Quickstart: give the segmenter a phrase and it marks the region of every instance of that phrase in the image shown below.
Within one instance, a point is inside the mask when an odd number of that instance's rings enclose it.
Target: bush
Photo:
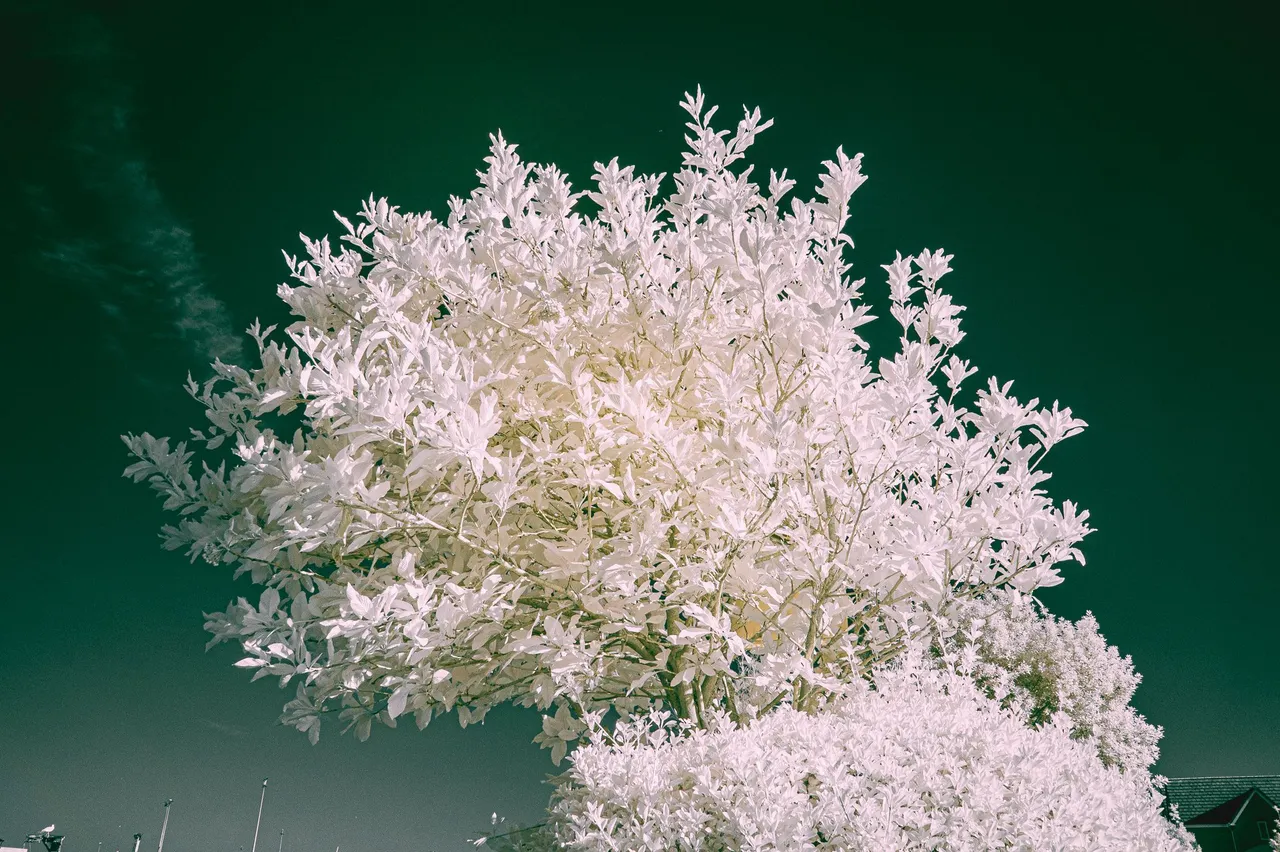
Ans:
[[[971,646],[974,650],[973,671],[984,691],[1036,728],[1044,724],[1058,711],[1068,716],[1072,737],[1093,743],[1104,764],[1127,770],[1146,770],[1158,759],[1162,728],[1150,725],[1129,703],[1141,679],[1130,656],[1123,656],[1098,631],[1098,624],[1091,612],[1075,623],[1050,615],[1036,599],[1012,590],[1002,590],[986,598],[963,603],[958,614],[961,628],[951,646]]]
[[[936,668],[914,652],[901,663],[877,673],[876,686],[857,685],[813,715],[785,706],[741,729],[722,720],[710,730],[693,730],[659,712],[619,723],[611,735],[596,723],[590,743],[572,754],[573,765],[554,797],[544,839],[554,836],[562,849],[586,852],[601,850],[940,850],[1053,849],[1182,850],[1193,848],[1190,836],[1160,816],[1160,798],[1146,773],[1123,773],[1100,762],[1089,744],[1072,739],[1069,720],[1060,712],[1040,729],[1029,728],[1021,718],[981,693],[968,673]]]

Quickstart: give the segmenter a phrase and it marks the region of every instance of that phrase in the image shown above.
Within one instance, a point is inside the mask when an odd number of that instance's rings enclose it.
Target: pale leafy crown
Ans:
[[[862,182],[861,155],[825,161],[814,201],[783,200],[796,183],[771,171],[767,193],[732,167],[770,122],[747,110],[734,133],[714,130],[701,90],[685,99],[688,150],[669,197],[658,194],[664,176],[597,162],[594,191],[577,194],[556,167],[524,164],[499,132],[470,198],[451,198],[445,223],[370,199],[338,245],[304,238],[308,259],[287,258],[295,283],[278,289],[296,318],[279,341],[254,324],[259,366],[216,363],[212,380],[188,383],[210,424],[176,447],[146,434],[124,438],[136,460],[125,473],[154,487],[181,519],[164,530],[167,544],[214,565],[231,564],[264,587],[257,604],[241,599],[207,619],[213,638],[242,644],[242,666],[297,686],[283,718],[315,739],[324,710],[335,710],[358,735],[410,713],[420,725],[452,709],[466,725],[503,700],[550,711],[540,740],[560,755],[593,710],[638,711],[660,703],[697,725],[719,710],[742,722],[784,702],[802,710],[901,651],[908,636],[943,625],[954,604],[1005,585],[1024,591],[1059,582],[1059,563],[1077,560],[1089,513],[1047,497],[1040,461],[1052,446],[1085,426],[1065,408],[1020,402],[993,377],[966,408],[958,393],[975,369],[956,355],[962,308],[938,288],[952,256],[930,250],[886,264],[891,314],[902,329],[898,351],[873,363],[858,329],[873,318],[843,258],[850,196]],[[600,209],[593,218],[573,211],[583,195]]]

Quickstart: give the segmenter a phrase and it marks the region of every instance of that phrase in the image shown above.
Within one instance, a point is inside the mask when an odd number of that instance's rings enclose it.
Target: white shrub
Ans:
[[[983,690],[1035,727],[1045,724],[1060,710],[1069,720],[1072,737],[1093,742],[1103,763],[1129,770],[1146,770],[1157,760],[1162,729],[1149,724],[1129,703],[1141,679],[1130,658],[1106,643],[1091,612],[1075,623],[1050,615],[1036,599],[1013,590],[1004,590],[987,597],[962,603],[956,614],[960,627],[950,645],[971,644],[975,651],[972,669]]]
[[[591,743],[575,750],[567,778],[554,796],[549,827],[563,849],[584,852],[608,850],[806,850],[999,850],[1186,850],[1192,848],[1189,835],[1160,816],[1160,799],[1145,773],[1125,773],[1103,766],[1089,744],[1073,740],[1062,716],[1035,730],[979,692],[968,675],[942,670],[913,653],[901,665],[877,673],[875,689],[858,685],[814,715],[783,707],[741,729],[726,723],[707,731],[655,724],[655,716],[620,723],[611,737],[597,727]]]

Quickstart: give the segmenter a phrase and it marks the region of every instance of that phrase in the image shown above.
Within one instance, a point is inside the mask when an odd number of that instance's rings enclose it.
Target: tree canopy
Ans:
[[[213,641],[238,641],[246,653],[238,665],[297,687],[283,718],[315,739],[328,709],[365,738],[375,718],[389,724],[410,713],[420,726],[451,709],[465,725],[504,700],[550,712],[540,739],[560,755],[594,710],[640,711],[659,704],[701,727],[718,711],[743,724],[784,703],[806,710],[901,652],[909,635],[948,628],[957,604],[1005,586],[1026,592],[1059,582],[1059,564],[1077,560],[1089,513],[1048,497],[1040,464],[1052,446],[1086,426],[1066,408],[1019,401],[994,377],[970,395],[960,390],[977,369],[957,355],[962,307],[939,288],[953,257],[928,249],[887,263],[889,313],[901,329],[898,349],[874,359],[857,330],[874,317],[844,259],[849,200],[863,180],[861,155],[825,161],[814,200],[782,202],[796,182],[771,171],[766,191],[749,181],[753,166],[733,169],[768,122],[747,109],[735,132],[714,129],[701,90],[685,99],[688,149],[669,196],[659,194],[664,176],[597,162],[593,191],[575,193],[556,166],[524,164],[499,131],[469,199],[451,198],[446,222],[370,199],[337,244],[303,237],[308,258],[287,257],[294,281],[278,291],[297,319],[281,335],[253,326],[260,364],[215,364],[212,379],[187,384],[209,420],[186,441],[124,436],[135,461],[126,474],[151,484],[180,519],[164,529],[167,546],[250,575],[262,593],[207,618]],[[594,217],[573,210],[583,196],[600,208]]]

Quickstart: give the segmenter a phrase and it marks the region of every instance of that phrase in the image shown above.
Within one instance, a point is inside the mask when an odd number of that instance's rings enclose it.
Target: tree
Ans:
[[[733,166],[770,122],[747,110],[734,133],[714,130],[701,91],[685,98],[689,147],[669,198],[658,195],[663,178],[597,162],[594,191],[577,194],[556,167],[524,164],[499,132],[470,199],[451,198],[446,223],[368,199],[358,225],[345,220],[341,247],[303,237],[310,259],[287,258],[297,285],[278,288],[296,318],[282,343],[254,324],[260,365],[215,364],[212,380],[187,383],[211,424],[175,447],[148,434],[123,436],[136,461],[125,473],[154,487],[181,519],[165,529],[166,546],[249,575],[264,588],[256,604],[241,598],[207,620],[214,641],[237,641],[247,654],[236,664],[297,687],[283,718],[316,739],[322,712],[332,709],[363,739],[376,718],[388,724],[411,712],[420,726],[453,709],[464,726],[504,700],[549,711],[540,739],[559,758],[591,712],[664,706],[701,729],[720,711],[741,725],[784,704],[806,711],[901,653],[911,635],[944,628],[957,604],[1006,585],[1025,592],[1060,581],[1058,563],[1077,560],[1089,513],[1049,500],[1039,465],[1052,446],[1086,426],[1066,408],[1019,402],[994,376],[966,408],[959,391],[976,369],[956,355],[962,308],[938,287],[952,256],[929,250],[888,263],[890,313],[902,329],[897,351],[872,363],[858,329],[873,318],[843,258],[849,197],[862,182],[861,155],[825,161],[815,200],[780,205],[795,182],[771,171],[767,194]],[[572,210],[583,195],[600,208],[594,219]]]

